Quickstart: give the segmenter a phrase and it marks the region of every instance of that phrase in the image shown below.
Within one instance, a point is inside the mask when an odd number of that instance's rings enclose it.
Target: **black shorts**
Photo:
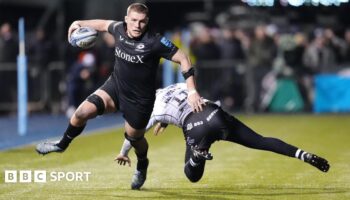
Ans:
[[[151,115],[153,108],[153,106],[154,102],[149,103],[147,104],[143,104],[136,102],[137,103],[128,101],[123,98],[122,97],[123,94],[119,92],[117,84],[114,77],[110,76],[106,81],[99,89],[103,90],[112,98],[117,109],[118,110],[122,112],[124,118],[133,128],[138,129],[144,129],[147,125]],[[138,107],[142,104],[142,108]]]
[[[225,132],[226,128],[225,121],[224,117],[225,113],[220,107],[214,104],[207,104],[203,109],[203,111],[196,113],[192,113],[188,115],[184,121],[184,126],[182,127],[186,141],[187,145],[191,146],[195,146],[197,145],[199,149],[209,149],[212,143],[213,143],[217,140],[223,139]]]

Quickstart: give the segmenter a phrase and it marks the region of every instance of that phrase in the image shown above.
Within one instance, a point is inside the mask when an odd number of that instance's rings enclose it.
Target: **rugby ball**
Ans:
[[[95,45],[97,39],[98,33],[95,29],[87,27],[81,27],[73,31],[70,37],[69,42],[72,46],[81,48],[86,49],[90,48]]]

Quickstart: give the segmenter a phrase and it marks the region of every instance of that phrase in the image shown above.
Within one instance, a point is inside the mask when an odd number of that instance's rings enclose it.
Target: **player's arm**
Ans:
[[[116,21],[111,20],[106,20],[96,19],[92,20],[78,20],[73,22],[70,26],[68,30],[68,41],[72,32],[80,27],[89,27],[101,32],[107,32],[108,30],[109,25]]]
[[[162,133],[167,126],[169,124],[158,122],[156,119],[156,118],[153,113],[152,113],[151,117],[146,127],[146,132],[154,126],[154,135],[159,135],[157,134]]]
[[[129,157],[128,158],[128,154],[132,147],[129,140],[125,139],[123,143],[123,145],[119,154],[114,160],[120,165],[125,165],[127,163],[129,166],[130,168],[131,164],[131,161]]]
[[[154,135],[156,135],[156,136],[163,132],[166,128],[168,125],[167,123],[163,123],[159,122],[155,125],[154,130]]]
[[[197,112],[202,110],[202,104],[204,105],[205,104],[202,100],[199,94],[196,89],[195,81],[194,76],[194,68],[192,68],[192,67],[190,59],[182,50],[178,49],[176,53],[173,56],[171,60],[175,62],[180,64],[182,72],[186,81],[188,92],[188,101],[193,110]]]

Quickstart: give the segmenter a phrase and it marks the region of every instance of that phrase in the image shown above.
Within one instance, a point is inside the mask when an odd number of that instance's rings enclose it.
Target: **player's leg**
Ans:
[[[202,158],[196,156],[193,152],[191,148],[188,144],[186,144],[185,161],[184,172],[187,178],[192,182],[198,182],[202,177],[204,172],[206,160]]]
[[[315,155],[302,150],[292,145],[288,144],[281,140],[276,138],[266,137],[261,136],[234,117],[222,111],[222,116],[229,130],[224,134],[222,139],[240,144],[250,148],[262,150],[270,151],[287,156],[297,158],[312,165],[325,173],[329,170],[329,166],[328,161],[322,158]]]
[[[104,113],[113,112],[116,110],[114,102],[107,92],[103,91],[105,90],[98,89],[83,102],[78,108],[70,119],[70,123],[65,133],[63,139],[62,137],[61,141],[56,145],[64,149],[66,149],[71,141],[76,137],[81,134],[88,120],[94,118],[99,115],[103,115]]]
[[[144,183],[146,179],[149,161],[147,157],[148,145],[147,141],[144,137],[146,127],[151,115],[153,108],[153,101],[148,104],[143,104],[142,106],[136,105],[126,101],[121,101],[120,106],[122,112],[123,112],[125,120],[125,131],[126,131],[125,135],[126,139],[130,141],[131,146],[134,147],[137,158],[137,163],[135,172],[132,179],[131,188],[134,189],[140,189]]]
[[[215,141],[215,134],[219,132],[215,130],[211,127],[210,122],[212,117],[217,111],[218,107],[215,105],[209,105],[209,104],[204,107],[202,112],[197,113],[193,113],[187,116],[184,122],[183,128],[184,134],[186,141],[186,148],[185,161],[184,172],[189,180],[192,182],[198,182],[202,177],[204,172],[206,160],[210,160],[213,158],[209,152],[210,145]]]
[[[144,136],[145,132],[145,129],[135,129],[127,122],[125,122],[125,129],[126,131],[125,136],[130,142],[132,146],[133,147],[134,147],[136,155],[138,160],[145,160],[147,159],[148,145],[147,141]]]
[[[37,145],[36,150],[39,154],[43,154],[44,155],[48,153],[55,152],[63,152],[69,145],[74,138],[81,134],[85,127],[86,123],[89,119],[95,118],[97,115],[101,115],[108,112],[112,112],[116,110],[115,104],[111,97],[103,90],[99,89],[92,94],[83,102],[81,104],[75,112],[71,118],[67,128],[62,138],[59,142],[47,142],[41,143]]]
[[[149,162],[148,158],[147,157],[148,147],[148,143],[144,136],[145,132],[145,129],[136,129],[131,126],[128,122],[125,122],[125,128],[126,132],[125,134],[125,138],[129,140],[132,147],[134,147],[136,156],[137,156],[137,163],[135,172],[132,179],[131,188],[134,189],[140,189],[144,183],[147,177],[147,170]]]

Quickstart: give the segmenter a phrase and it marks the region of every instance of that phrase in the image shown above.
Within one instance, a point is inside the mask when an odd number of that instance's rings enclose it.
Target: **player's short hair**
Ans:
[[[134,3],[130,5],[129,6],[127,9],[127,15],[132,11],[134,11],[138,13],[142,13],[146,15],[147,17],[149,16],[149,12],[148,8],[145,4],[139,3]]]

